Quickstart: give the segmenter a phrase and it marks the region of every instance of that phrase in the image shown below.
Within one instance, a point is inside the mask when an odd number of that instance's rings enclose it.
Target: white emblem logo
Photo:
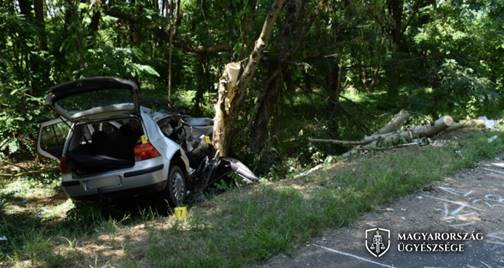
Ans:
[[[390,230],[382,228],[374,228],[365,230],[365,244],[366,248],[370,254],[377,258],[382,256],[389,250],[390,246]]]

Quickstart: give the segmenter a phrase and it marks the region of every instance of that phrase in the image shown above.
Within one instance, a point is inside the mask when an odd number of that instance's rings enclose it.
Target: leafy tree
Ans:
[[[460,0],[437,1],[405,0],[349,1],[345,0],[289,0],[279,11],[277,21],[271,29],[271,39],[255,69],[254,74],[240,91],[240,101],[232,104],[236,117],[232,124],[230,153],[265,162],[283,161],[280,156],[296,153],[307,162],[322,158],[307,145],[299,130],[311,129],[312,133],[334,136],[358,136],[376,124],[378,115],[405,108],[420,114],[435,116],[446,112],[462,118],[495,114],[503,104],[500,97],[504,89],[504,1]],[[274,1],[260,0],[149,0],[145,1],[127,0],[15,0],[0,2],[0,143],[1,156],[31,157],[38,123],[53,116],[42,101],[50,86],[69,80],[98,75],[109,75],[130,78],[140,82],[145,100],[157,100],[157,106],[168,108],[168,87],[171,105],[214,117],[213,105],[217,102],[219,79],[226,62],[246,62]],[[283,140],[297,140],[287,144]],[[348,98],[352,93],[358,98]]]

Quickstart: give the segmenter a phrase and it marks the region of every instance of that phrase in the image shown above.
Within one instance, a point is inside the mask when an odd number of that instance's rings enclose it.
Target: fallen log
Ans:
[[[449,132],[463,128],[483,128],[485,127],[485,123],[481,120],[477,119],[473,119],[469,120],[463,120],[459,122],[453,124],[438,134],[440,134]]]
[[[376,146],[380,147],[387,146],[391,146],[403,143],[407,143],[411,142],[415,139],[422,137],[431,137],[450,126],[454,123],[453,119],[449,116],[443,116],[435,121],[433,125],[425,125],[415,126],[410,129],[404,131],[389,133],[382,135],[376,142]]]
[[[370,136],[376,135],[383,134],[395,131],[400,129],[406,122],[409,119],[410,115],[407,111],[403,110],[400,111],[400,112],[393,116],[393,118],[384,126],[372,135]]]
[[[451,116],[445,115],[447,116],[443,116],[435,121],[433,125],[426,125],[416,126],[411,129],[412,132],[418,137],[426,136],[427,137],[431,137],[435,135],[437,133],[447,128],[452,125],[453,125],[454,121]]]
[[[369,136],[359,141],[354,141],[330,139],[319,139],[309,138],[309,141],[314,142],[321,142],[352,146],[359,145],[365,145],[364,148],[368,148],[388,146],[411,142],[414,139],[421,137],[431,137],[450,126],[454,123],[453,119],[449,116],[443,116],[435,121],[433,125],[422,125],[413,127],[407,130],[393,132]]]
[[[400,112],[393,116],[393,118],[383,127],[376,132],[369,136],[364,137],[364,139],[357,141],[342,140],[330,139],[325,139],[309,138],[309,142],[332,143],[342,145],[363,145],[368,144],[381,138],[384,134],[395,131],[401,128],[401,127],[409,118],[409,114],[406,110],[401,110]]]

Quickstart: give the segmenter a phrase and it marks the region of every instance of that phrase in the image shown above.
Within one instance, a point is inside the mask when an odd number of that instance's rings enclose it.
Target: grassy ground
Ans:
[[[256,186],[230,190],[225,193],[213,197],[207,202],[191,208],[189,222],[177,222],[171,217],[156,217],[153,213],[145,212],[135,216],[108,217],[94,211],[74,215],[71,203],[61,198],[55,184],[40,184],[28,179],[4,181],[0,195],[0,236],[5,235],[9,240],[0,242],[0,261],[7,265],[64,267],[68,266],[97,267],[112,266],[143,267],[244,266],[263,261],[278,253],[287,251],[297,244],[321,233],[324,229],[342,226],[350,223],[363,213],[403,195],[407,194],[432,181],[440,179],[460,169],[471,166],[480,159],[492,157],[504,149],[504,135],[500,133],[478,132],[474,131],[450,138],[454,143],[439,147],[429,146],[404,148],[380,153],[350,162],[340,162],[329,164],[307,176],[273,182],[264,182]],[[499,135],[496,140],[489,144],[488,137]]]

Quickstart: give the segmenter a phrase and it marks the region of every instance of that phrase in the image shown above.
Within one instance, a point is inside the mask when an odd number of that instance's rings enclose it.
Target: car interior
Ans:
[[[67,156],[72,170],[78,175],[100,172],[129,167],[133,166],[135,162],[134,148],[143,134],[143,130],[139,121],[135,118],[127,118],[124,119],[96,122],[77,125],[74,130],[68,149]]]

